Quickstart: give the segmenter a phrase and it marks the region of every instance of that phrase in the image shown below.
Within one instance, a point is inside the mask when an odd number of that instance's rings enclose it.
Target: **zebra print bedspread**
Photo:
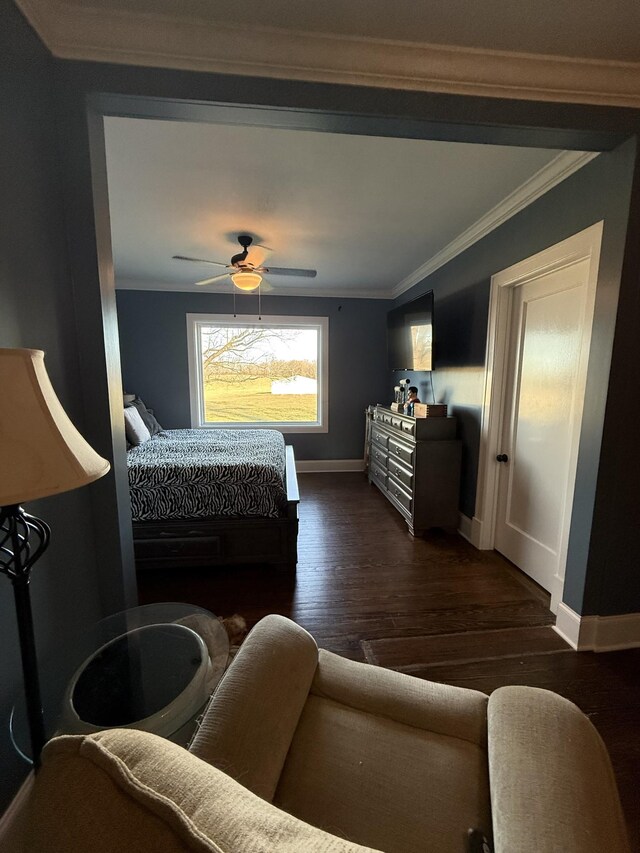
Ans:
[[[274,430],[186,429],[162,431],[146,442],[128,451],[128,470],[133,521],[139,521],[206,517],[211,516],[241,517],[245,516],[278,517],[286,507],[285,472],[285,446],[282,434]]]

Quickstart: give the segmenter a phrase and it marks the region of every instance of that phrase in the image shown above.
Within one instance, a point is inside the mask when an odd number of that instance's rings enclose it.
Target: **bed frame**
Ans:
[[[133,534],[136,566],[138,570],[164,568],[262,563],[272,564],[278,568],[295,573],[297,561],[298,510],[299,494],[293,448],[286,445],[286,481],[287,503],[286,515],[276,518],[255,517],[239,518],[216,517],[133,522]]]

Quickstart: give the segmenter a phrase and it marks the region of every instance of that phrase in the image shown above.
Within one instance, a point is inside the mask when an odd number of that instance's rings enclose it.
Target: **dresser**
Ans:
[[[405,519],[411,534],[419,536],[431,527],[457,527],[459,519],[459,499],[461,443],[456,437],[456,419],[452,417],[436,417],[418,418],[396,413],[383,406],[376,406],[369,426],[368,441],[368,476],[371,483],[375,484]]]

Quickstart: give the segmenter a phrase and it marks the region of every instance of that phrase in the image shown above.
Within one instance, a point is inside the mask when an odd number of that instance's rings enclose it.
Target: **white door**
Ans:
[[[563,552],[563,535],[567,530],[572,499],[578,436],[584,390],[581,374],[584,361],[584,331],[590,260],[586,258],[551,272],[546,272],[512,287],[502,415],[496,457],[507,457],[498,462],[498,492],[494,547],[548,591],[553,591],[554,578],[564,577]]]

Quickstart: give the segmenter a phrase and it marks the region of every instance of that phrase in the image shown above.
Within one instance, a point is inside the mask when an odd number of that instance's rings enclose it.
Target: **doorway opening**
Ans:
[[[265,126],[318,129],[328,132],[427,139],[447,139],[451,141],[475,141],[507,144],[502,128],[486,125],[444,125],[424,120],[402,119],[389,116],[369,116],[325,113],[300,110],[287,110],[225,104],[179,102],[133,97],[99,95],[91,98],[91,133],[97,239],[103,293],[113,300],[115,288],[108,216],[108,191],[107,187],[103,121],[106,116],[141,117],[187,121],[219,122],[223,113],[226,121]],[[538,144],[542,147],[564,146],[568,137],[565,131],[556,135],[548,130],[531,141],[530,130],[523,128],[510,128],[508,143],[529,146]],[[124,442],[121,435],[115,467],[120,467],[119,487],[126,481],[126,461],[124,457]],[[592,135],[576,133],[573,142],[574,148],[597,148]],[[120,415],[115,409],[122,388],[115,388],[111,396],[114,424]],[[105,328],[117,321],[112,310],[104,314]],[[120,363],[109,363],[109,376],[120,375]],[[118,496],[124,507],[127,492],[122,489]],[[600,147],[604,151],[615,143],[609,140]],[[131,549],[129,571],[133,572],[133,553]],[[124,530],[122,540],[130,539],[130,532]],[[126,513],[120,513],[121,524],[126,518]]]

